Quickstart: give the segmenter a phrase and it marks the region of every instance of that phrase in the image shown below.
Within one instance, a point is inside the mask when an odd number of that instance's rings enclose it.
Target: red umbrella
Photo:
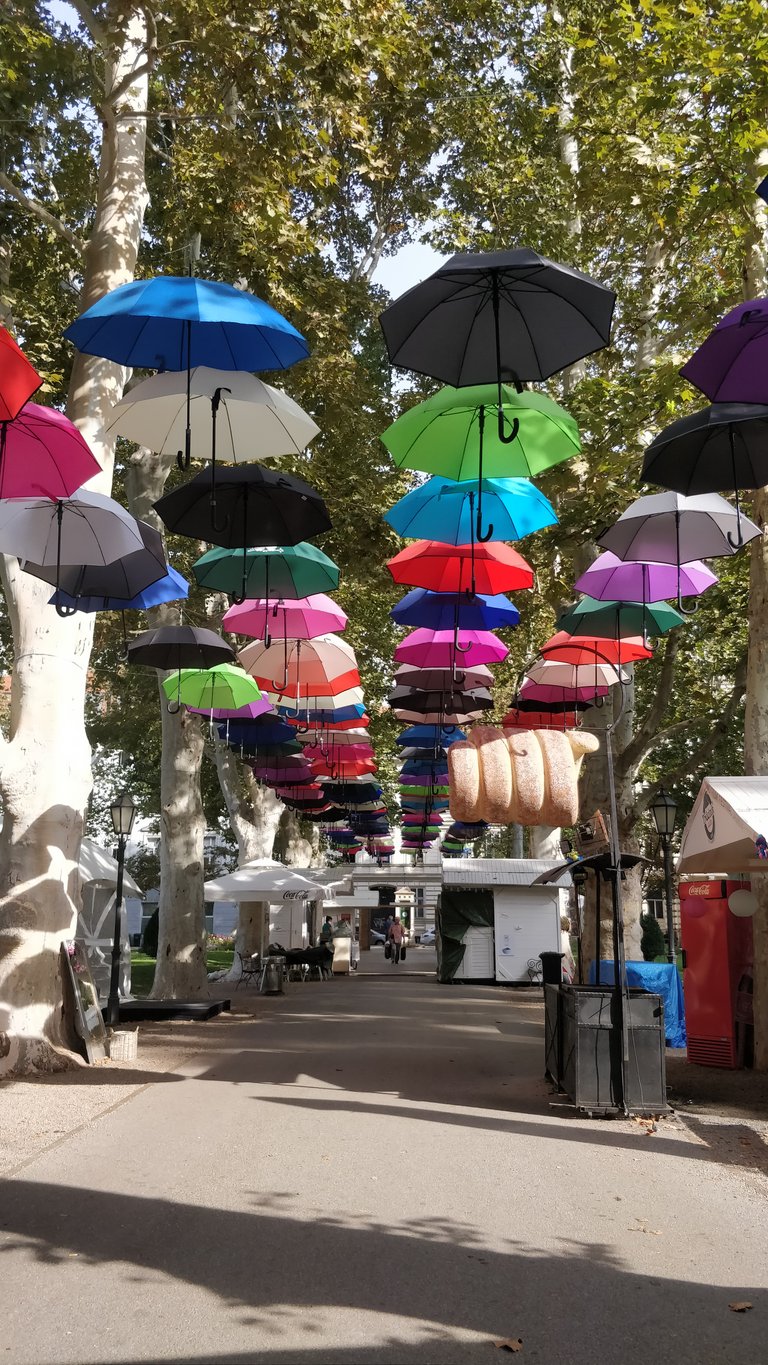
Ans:
[[[502,721],[502,728],[531,729],[545,729],[552,728],[557,729],[574,728],[578,723],[579,719],[576,714],[551,712],[522,712],[512,708],[505,716]]]
[[[29,403],[12,423],[3,422],[0,434],[0,498],[44,497],[55,500],[69,497],[100,470],[100,466],[79,431],[65,415],[52,408]]]
[[[455,592],[467,591],[491,595],[533,587],[534,571],[517,551],[502,541],[484,544],[450,546],[438,541],[418,540],[401,551],[386,564],[396,583],[439,592]]]
[[[579,666],[597,663],[622,664],[652,657],[652,651],[645,646],[641,636],[628,637],[618,640],[584,636],[572,636],[561,630],[550,638],[541,648],[540,653],[547,660],[553,660]]]
[[[42,379],[20,349],[10,333],[4,328],[0,326],[0,422],[8,422],[14,420],[23,406],[42,384]]]

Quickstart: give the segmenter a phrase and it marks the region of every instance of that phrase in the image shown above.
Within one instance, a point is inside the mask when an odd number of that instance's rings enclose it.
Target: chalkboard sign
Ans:
[[[108,1056],[106,1031],[98,1000],[98,993],[91,974],[84,942],[77,940],[63,942],[61,952],[65,965],[63,971],[65,978],[69,980],[73,1001],[75,1030],[83,1045],[84,1055],[89,1063],[104,1059]]]

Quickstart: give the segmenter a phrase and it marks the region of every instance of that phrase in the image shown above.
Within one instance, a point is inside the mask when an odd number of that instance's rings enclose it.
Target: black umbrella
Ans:
[[[143,633],[128,646],[128,661],[133,664],[140,664],[168,671],[187,668],[206,669],[235,659],[234,651],[221,637],[209,630],[183,626],[163,626]]]
[[[522,712],[556,715],[566,713],[573,713],[585,711],[595,705],[594,701],[581,701],[573,699],[567,699],[560,701],[541,701],[534,699],[528,699],[524,697],[517,697],[512,704],[513,709]]]
[[[170,531],[227,548],[292,546],[330,529],[332,523],[323,500],[315,490],[298,478],[254,464],[233,466],[218,470],[214,486],[211,468],[206,468],[192,479],[164,496],[154,506]],[[221,525],[217,520],[217,509],[222,515]]]
[[[615,293],[575,269],[552,261],[525,247],[514,251],[454,255],[431,276],[405,293],[385,310],[380,319],[391,363],[458,387],[490,383],[498,384],[498,427],[500,440],[507,444],[516,437],[516,429],[507,432],[502,407],[501,383],[545,379],[609,343]]]
[[[733,548],[739,548],[743,543],[738,489],[754,489],[768,484],[768,405],[730,402],[713,404],[668,426],[654,440],[645,452],[641,478],[665,488],[688,495],[735,490],[738,517],[736,538],[728,533],[728,539]]]
[[[494,702],[488,689],[480,688],[473,690],[451,690],[426,692],[407,687],[395,687],[387,698],[387,704],[394,709],[400,709],[427,714],[436,712],[455,713],[492,709]]]
[[[144,547],[106,564],[59,565],[58,574],[56,564],[41,565],[25,561],[23,565],[25,571],[59,589],[71,597],[102,597],[129,600],[168,574],[162,538],[156,529],[144,522],[138,520],[137,524]]]
[[[354,806],[366,804],[378,799],[381,795],[381,787],[374,783],[361,783],[345,782],[337,783],[323,782],[324,793],[329,800],[347,806]]]

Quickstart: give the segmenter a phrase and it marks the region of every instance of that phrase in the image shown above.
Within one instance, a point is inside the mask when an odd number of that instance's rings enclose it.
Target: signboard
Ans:
[[[73,1001],[75,1030],[82,1042],[87,1062],[93,1063],[108,1056],[106,1032],[98,1000],[98,994],[90,970],[84,943],[78,940],[62,942],[61,951],[64,964],[63,969],[64,978],[69,981]]]

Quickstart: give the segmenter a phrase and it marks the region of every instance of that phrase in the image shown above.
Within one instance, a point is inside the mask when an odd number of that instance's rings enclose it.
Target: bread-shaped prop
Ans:
[[[493,824],[507,823],[507,811],[511,803],[513,777],[507,740],[502,730],[492,726],[477,726],[470,732],[469,741],[478,751],[480,775],[480,805],[484,813],[482,818]]]
[[[600,744],[596,736],[575,730],[564,731],[515,729],[504,731],[492,726],[479,726],[471,731],[469,742],[451,745],[448,755],[451,815],[454,819],[469,822],[484,820],[490,824],[546,825],[553,827],[573,825],[578,818],[578,779],[584,756],[597,750]]]
[[[454,820],[470,823],[480,820],[481,793],[480,770],[478,750],[469,742],[458,742],[451,745],[448,754],[449,782],[450,786],[450,813]]]

